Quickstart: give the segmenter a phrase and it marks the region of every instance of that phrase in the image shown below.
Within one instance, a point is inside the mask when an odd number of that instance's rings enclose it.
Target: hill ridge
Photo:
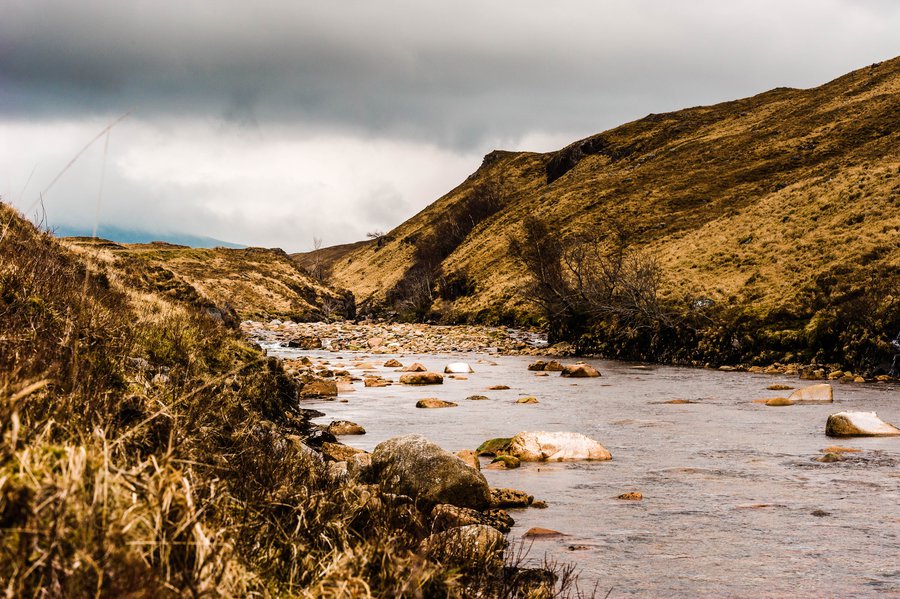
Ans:
[[[807,340],[815,315],[830,310],[857,292],[866,276],[887,276],[900,267],[897,247],[900,150],[900,57],[868,66],[811,89],[776,88],[751,97],[647,116],[574,142],[550,154],[498,151],[487,154],[481,166],[458,186],[384,236],[378,247],[368,242],[349,249],[331,262],[333,284],[353,291],[362,306],[418,318],[395,292],[415,270],[419,242],[446,227],[447,214],[456,211],[485,185],[496,186],[502,207],[475,227],[439,261],[433,274],[428,318],[448,321],[535,322],[544,317],[525,296],[522,267],[509,257],[507,240],[521,234],[524,218],[536,214],[551,224],[551,230],[562,237],[614,225],[627,230],[629,247],[656,257],[666,277],[660,295],[669,302],[686,297],[705,297],[721,306],[750,311],[763,327],[774,327],[789,341],[753,343],[785,354],[813,350]],[[823,284],[838,299],[820,306],[809,303]]]

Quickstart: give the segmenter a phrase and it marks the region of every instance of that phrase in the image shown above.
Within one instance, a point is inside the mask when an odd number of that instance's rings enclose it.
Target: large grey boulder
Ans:
[[[420,435],[414,434],[389,439],[377,445],[372,453],[372,474],[388,492],[407,495],[416,499],[427,509],[441,503],[481,510],[489,507],[491,502],[489,486],[483,475],[470,467],[461,459]]]

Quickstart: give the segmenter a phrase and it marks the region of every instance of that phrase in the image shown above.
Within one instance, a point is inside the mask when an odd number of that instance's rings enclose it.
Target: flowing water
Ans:
[[[768,407],[750,400],[789,394],[765,390],[769,384],[804,385],[797,378],[669,367],[650,367],[610,361],[590,361],[604,376],[587,380],[536,376],[525,368],[535,358],[467,355],[371,356],[379,374],[397,380],[396,373],[379,365],[394,356],[406,364],[417,360],[439,373],[449,361],[468,361],[476,371],[465,380],[446,379],[441,386],[366,388],[357,382],[355,392],[341,395],[338,401],[303,401],[302,405],[328,413],[318,422],[345,419],[364,425],[367,435],[342,438],[343,443],[368,450],[392,436],[419,432],[448,450],[473,449],[485,440],[531,430],[581,432],[601,442],[614,456],[610,462],[530,463],[509,471],[482,470],[491,486],[518,488],[550,503],[548,509],[509,510],[517,522],[509,537],[514,541],[533,525],[558,530],[566,536],[534,540],[528,557],[536,562],[546,556],[578,566],[582,588],[597,586],[598,595],[669,597],[900,597],[900,437],[832,439],[823,434],[828,414],[844,410],[876,411],[885,421],[900,423],[900,391],[888,385],[835,384],[835,404]],[[272,355],[320,357],[351,369],[361,355],[295,351],[269,347]],[[823,448],[836,445],[864,450],[835,463],[817,463]],[[414,402],[427,396],[458,402],[458,408],[417,409]],[[629,491],[641,491],[643,501],[622,501],[616,496]],[[517,397],[537,396],[539,404],[514,404]],[[485,402],[465,400],[476,393],[491,398]],[[697,403],[676,405],[664,403],[677,398]],[[488,391],[488,386],[505,384],[510,390]]]

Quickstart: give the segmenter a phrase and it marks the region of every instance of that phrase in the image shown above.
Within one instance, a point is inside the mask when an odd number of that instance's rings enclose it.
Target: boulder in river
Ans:
[[[527,507],[533,502],[534,498],[523,491],[509,488],[490,488],[491,508],[522,508]]]
[[[352,422],[344,420],[340,420],[336,421],[332,421],[326,428],[328,432],[336,436],[343,435],[362,435],[366,433],[365,429],[361,426]]]
[[[567,536],[565,534],[555,530],[539,527],[533,527],[524,533],[523,537],[526,538],[554,537]]]
[[[787,399],[793,403],[806,404],[820,404],[833,402],[833,390],[831,384],[818,384],[801,388],[794,391]]]
[[[322,454],[330,458],[335,461],[347,461],[352,457],[358,454],[362,454],[367,453],[363,450],[338,443],[324,442],[321,447]]]
[[[520,432],[511,439],[508,453],[524,461],[559,461],[582,460],[609,460],[613,457],[600,443],[580,433],[568,432]]]
[[[520,460],[514,456],[506,455],[499,455],[494,458],[488,468],[492,470],[501,470],[514,469],[520,467]]]
[[[538,399],[533,396],[526,396],[528,397],[523,397],[516,400],[516,404],[535,404],[539,403]]]
[[[317,379],[306,383],[301,387],[300,395],[305,398],[313,398],[334,397],[338,395],[337,383],[332,380]]]
[[[599,371],[587,364],[576,364],[572,365],[567,365],[562,368],[561,372],[561,376],[566,377],[578,378],[593,377],[597,377],[601,376]]]
[[[420,363],[413,363],[409,365],[402,368],[401,372],[426,372],[427,368]]]
[[[616,498],[620,500],[633,501],[639,501],[643,499],[642,493],[634,491],[628,492],[621,494]]]
[[[528,365],[528,371],[542,371],[546,368],[547,362],[540,360],[535,362]]]
[[[764,400],[765,405],[772,407],[773,406],[775,407],[790,406],[795,404],[795,402],[788,398],[780,397],[776,397]]]
[[[437,398],[426,398],[419,400],[416,404],[416,408],[442,408],[455,407],[458,405],[452,402],[441,400]]]
[[[368,376],[364,378],[364,387],[379,388],[390,386],[392,385],[392,381],[384,378],[380,376]]]
[[[550,372],[559,372],[563,371],[564,367],[559,361],[555,360],[551,360],[545,365],[544,370]]]
[[[455,363],[450,363],[445,367],[444,372],[450,374],[467,374],[475,372],[468,363],[462,362],[457,362]]]
[[[845,411],[829,415],[826,425],[826,435],[834,437],[859,436],[893,436],[900,435],[900,429],[880,419],[875,412],[849,412]]]
[[[508,453],[512,438],[494,438],[486,441],[479,446],[476,451],[479,456],[493,456]]]
[[[400,380],[400,384],[415,385],[422,385],[443,384],[443,377],[441,374],[430,372],[416,372],[407,374],[401,375]]]
[[[420,435],[413,434],[392,438],[377,445],[372,453],[372,470],[375,477],[388,492],[406,495],[417,499],[428,507],[441,503],[477,509],[489,508],[491,496],[487,481],[481,473],[468,466],[459,458]]]
[[[404,367],[402,363],[395,359],[388,359],[383,365],[384,367],[389,368],[400,368]]]

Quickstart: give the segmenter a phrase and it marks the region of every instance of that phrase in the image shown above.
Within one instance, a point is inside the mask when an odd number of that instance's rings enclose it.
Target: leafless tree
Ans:
[[[311,264],[310,271],[313,277],[320,282],[324,282],[326,278],[326,271],[321,251],[323,243],[323,239],[314,235],[313,240],[314,251],[310,254],[312,259]]]

